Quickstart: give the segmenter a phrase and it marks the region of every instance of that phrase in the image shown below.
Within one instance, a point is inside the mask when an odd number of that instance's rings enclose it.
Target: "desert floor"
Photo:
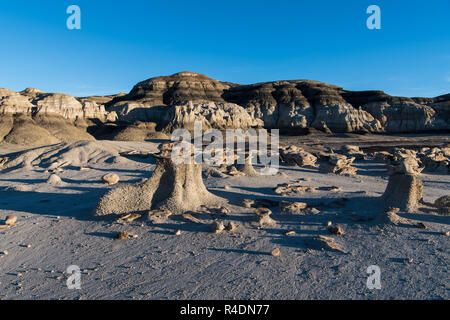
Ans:
[[[0,221],[12,213],[18,217],[17,225],[0,232],[0,251],[9,253],[0,257],[0,299],[393,299],[450,299],[449,238],[442,233],[450,231],[450,216],[439,215],[428,207],[414,213],[400,213],[400,215],[425,224],[426,229],[403,225],[384,225],[364,218],[376,216],[380,210],[376,200],[385,190],[388,177],[383,163],[370,160],[354,162],[359,171],[355,177],[320,173],[317,169],[282,166],[277,176],[215,178],[211,177],[203,179],[210,191],[229,200],[231,213],[221,219],[239,224],[237,231],[214,234],[209,230],[213,219],[208,215],[195,215],[202,223],[189,222],[177,215],[157,224],[144,219],[121,224],[114,219],[93,217],[92,212],[100,196],[111,187],[102,183],[101,178],[107,173],[117,173],[121,179],[120,183],[135,183],[151,176],[154,166],[154,160],[119,156],[119,152],[135,150],[153,152],[157,150],[157,142],[98,142],[72,144],[68,147],[52,146],[32,152],[29,159],[15,169],[0,172]],[[369,136],[344,135],[326,139],[322,137],[281,137],[281,143],[301,145],[312,150],[321,143],[336,147],[343,144],[357,144],[369,148],[428,145],[438,142],[450,143],[450,135]],[[272,216],[277,226],[261,228],[254,224],[249,209],[236,205],[243,198],[300,201],[316,207],[321,212],[314,214],[287,214],[274,207]],[[439,197],[450,194],[450,175],[422,174],[425,202],[432,202]],[[285,182],[299,182],[304,186],[321,187],[340,186],[342,191],[323,191],[309,192],[286,198],[275,194],[271,188]],[[332,237],[343,248],[343,252],[318,248],[312,239],[319,234],[330,236],[326,227],[328,220],[341,226],[346,234]],[[66,268],[75,264],[82,269],[81,290],[68,290]],[[381,290],[368,290],[366,268],[375,264],[381,268]],[[63,169],[56,174],[62,178],[62,183],[52,184],[47,182],[50,175],[49,168],[55,162],[62,164]],[[0,144],[0,157],[22,150],[27,148]],[[119,241],[112,238],[121,230],[136,234],[137,238]],[[58,152],[47,160],[44,154],[53,148]],[[277,247],[282,255],[275,257],[270,254]],[[296,235],[286,236],[286,231],[295,231]],[[336,201],[348,197],[348,202]],[[173,234],[181,229],[181,236]]]

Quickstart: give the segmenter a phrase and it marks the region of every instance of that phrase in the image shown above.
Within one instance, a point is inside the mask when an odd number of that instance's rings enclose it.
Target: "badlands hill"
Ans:
[[[197,73],[181,72],[170,76],[157,77],[138,83],[129,93],[103,97],[99,96],[78,98],[61,93],[45,93],[32,87],[20,92],[0,88],[0,140],[10,143],[44,145],[63,141],[100,139],[127,140],[143,140],[163,137],[154,130],[167,132],[182,127],[190,128],[195,120],[202,120],[205,127],[246,129],[252,127],[278,128],[292,134],[301,134],[312,128],[327,132],[342,133],[346,132],[367,133],[406,133],[446,131],[450,129],[450,94],[434,98],[416,98],[394,97],[380,91],[349,91],[337,86],[309,80],[278,81],[246,85],[218,81]]]

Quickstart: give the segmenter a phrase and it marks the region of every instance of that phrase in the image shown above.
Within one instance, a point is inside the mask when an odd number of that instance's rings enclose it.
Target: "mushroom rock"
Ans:
[[[169,143],[163,144],[160,148],[161,152],[152,156],[156,159],[156,167],[151,178],[141,184],[123,186],[112,190],[105,194],[99,201],[95,210],[95,214],[99,216],[153,210],[169,210],[174,213],[181,213],[198,210],[202,206],[223,205],[227,201],[210,193],[205,186],[202,179],[202,165],[194,163],[192,153],[185,158],[191,161],[176,162],[171,155],[177,145],[181,147],[182,143]]]

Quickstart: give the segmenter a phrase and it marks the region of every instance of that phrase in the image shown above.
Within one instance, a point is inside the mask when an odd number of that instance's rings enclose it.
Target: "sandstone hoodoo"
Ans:
[[[202,206],[215,206],[223,204],[227,201],[210,193],[205,186],[202,179],[202,165],[194,163],[193,159],[192,150],[188,156],[191,160],[187,163],[183,162],[179,163],[171,158],[171,152],[175,147],[182,145],[177,143],[172,143],[168,144],[163,144],[160,149],[161,153],[153,155],[157,163],[152,177],[145,182],[135,185],[128,185],[117,188],[110,191],[101,198],[96,207],[96,215],[101,216],[113,214],[120,214],[134,212],[142,212],[152,210],[168,210],[174,213],[181,213],[198,210]]]
[[[417,176],[420,172],[417,162],[414,158],[404,158],[395,166],[389,167],[390,173],[389,182],[385,192],[382,198],[385,208],[389,207],[393,207],[410,212],[414,212],[416,210],[423,195],[423,183]]]

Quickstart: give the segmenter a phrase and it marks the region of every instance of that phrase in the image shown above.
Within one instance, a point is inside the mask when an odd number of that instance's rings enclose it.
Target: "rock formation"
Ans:
[[[450,129],[450,94],[434,98],[414,98],[392,97],[381,91],[366,91],[358,92],[345,90],[340,87],[316,81],[302,80],[278,81],[246,85],[218,81],[194,72],[182,72],[169,76],[155,77],[139,83],[128,93],[102,97],[98,96],[78,98],[65,94],[47,93],[31,88],[18,92],[7,89],[0,89],[0,122],[5,123],[11,122],[8,118],[20,115],[29,117],[32,121],[37,117],[59,119],[67,122],[67,126],[72,126],[99,135],[104,134],[103,122],[117,122],[123,125],[129,125],[137,121],[158,123],[157,129],[168,131],[181,127],[190,127],[195,120],[203,121],[204,127],[219,129],[261,127],[279,129],[283,132],[298,134],[313,128],[329,133],[357,132],[392,133],[441,131]],[[59,130],[62,134],[58,136],[50,131],[50,135],[60,141],[72,140],[72,136],[66,136],[63,130]],[[11,131],[0,127],[0,141]],[[42,140],[37,139],[35,143],[48,142],[53,139],[47,138]],[[20,143],[20,139],[10,138],[11,143]],[[446,164],[438,164],[442,169]],[[77,133],[74,138],[80,138]]]
[[[331,153],[333,154],[320,154],[320,164],[319,169],[321,172],[338,174],[341,175],[352,175],[356,174],[357,168],[351,166],[351,165],[355,159],[355,157],[348,158],[344,155],[337,154]]]
[[[405,158],[398,164],[389,168],[390,175],[388,185],[384,194],[381,198],[385,208],[392,207],[410,212],[414,212],[416,210],[423,195],[423,183],[417,176],[420,171],[417,161],[413,158]]]
[[[301,167],[315,167],[316,165],[317,157],[299,147],[293,145],[291,146],[280,146],[280,160],[285,163],[297,165]]]
[[[113,99],[107,106],[107,110],[117,112],[120,120],[131,120],[154,121],[160,123],[168,123],[172,119],[167,108],[185,104],[189,101],[196,103],[232,103],[244,108],[252,118],[267,128],[277,128],[287,131],[297,133],[309,127],[336,132],[408,132],[446,130],[450,129],[450,95],[433,98],[411,98],[392,97],[381,91],[371,91],[359,92],[347,91],[339,87],[315,81],[304,80],[279,81],[247,85],[241,85],[218,81],[193,72],[182,72],[171,76],[152,78],[136,85],[129,94]]]
[[[176,163],[171,156],[171,152],[176,144],[165,144],[161,148],[161,153],[153,156],[156,158],[157,164],[152,177],[145,182],[140,184],[123,186],[112,190],[102,197],[98,203],[95,214],[99,216],[154,210],[168,210],[175,213],[182,213],[199,209],[203,205],[209,206],[223,203],[226,201],[210,193],[206,188],[202,179],[202,166],[193,162],[192,155],[187,156],[191,159],[190,163]]]

